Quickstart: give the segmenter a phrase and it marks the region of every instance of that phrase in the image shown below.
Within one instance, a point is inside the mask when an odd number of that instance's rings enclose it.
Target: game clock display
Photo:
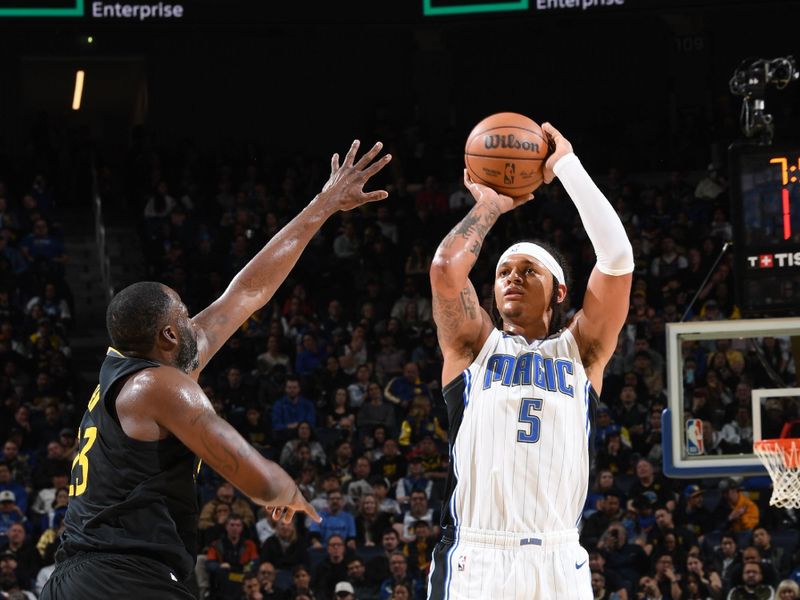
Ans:
[[[777,148],[766,146],[745,146],[731,150],[731,191],[732,213],[735,235],[734,245],[737,287],[737,303],[745,316],[795,315],[800,313],[800,148]]]

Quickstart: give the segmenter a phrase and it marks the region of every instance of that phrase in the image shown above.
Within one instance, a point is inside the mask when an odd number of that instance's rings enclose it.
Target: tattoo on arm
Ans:
[[[468,246],[468,250],[477,257],[479,253],[484,239],[491,227],[496,221],[500,214],[496,208],[483,204],[476,204],[472,209],[450,232],[441,243],[441,247],[448,248],[453,246],[460,240]]]
[[[472,292],[468,286],[461,290],[460,296],[463,307],[464,313],[468,318],[470,320],[474,320],[477,318],[478,314]]]
[[[200,427],[200,438],[206,451],[217,463],[222,475],[234,475],[238,473],[240,468],[240,459],[246,459],[252,451],[249,445],[245,440],[236,440],[234,436],[224,430],[216,428],[214,421],[206,412],[192,419],[192,425]],[[231,450],[229,446],[235,446],[235,450]]]

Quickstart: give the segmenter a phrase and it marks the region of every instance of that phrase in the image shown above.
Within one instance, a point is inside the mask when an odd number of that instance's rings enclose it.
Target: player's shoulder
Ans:
[[[179,397],[182,390],[199,386],[189,375],[174,367],[163,365],[158,368],[146,368],[132,374],[123,385],[119,393],[119,399],[123,399],[142,401],[162,402],[173,397]]]

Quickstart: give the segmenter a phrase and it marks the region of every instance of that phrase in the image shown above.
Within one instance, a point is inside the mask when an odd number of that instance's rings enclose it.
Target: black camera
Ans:
[[[792,55],[773,59],[745,59],[735,71],[729,83],[731,94],[747,98],[751,97],[762,98],[768,85],[772,84],[779,90],[783,89],[790,83],[800,77],[796,62]]]
[[[729,87],[732,94],[743,97],[743,101],[741,113],[741,129],[747,138],[755,138],[758,144],[767,145],[772,143],[774,132],[773,116],[764,112],[764,98],[768,84],[772,84],[780,91],[800,76],[794,56],[790,56],[771,59],[751,58],[745,59],[736,69],[729,82]]]

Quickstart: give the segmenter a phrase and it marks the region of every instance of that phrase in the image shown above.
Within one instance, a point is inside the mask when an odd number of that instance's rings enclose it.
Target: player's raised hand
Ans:
[[[318,198],[329,204],[333,210],[350,210],[368,202],[380,201],[388,197],[388,192],[384,190],[364,192],[363,188],[370,179],[388,164],[392,155],[386,154],[378,160],[374,160],[382,148],[382,143],[378,142],[356,162],[355,160],[360,144],[359,140],[354,140],[341,165],[338,153],[334,154],[331,161],[331,173]]]
[[[500,210],[501,214],[509,211],[533,199],[533,194],[529,194],[513,198],[499,193],[490,187],[472,181],[466,169],[464,171],[464,182],[465,186],[470,192],[477,203],[490,203]]]
[[[542,124],[541,128],[547,139],[549,146],[554,149],[551,155],[547,158],[544,168],[544,183],[550,184],[555,177],[553,167],[560,158],[574,151],[573,150],[571,143],[554,127],[548,122]]]

